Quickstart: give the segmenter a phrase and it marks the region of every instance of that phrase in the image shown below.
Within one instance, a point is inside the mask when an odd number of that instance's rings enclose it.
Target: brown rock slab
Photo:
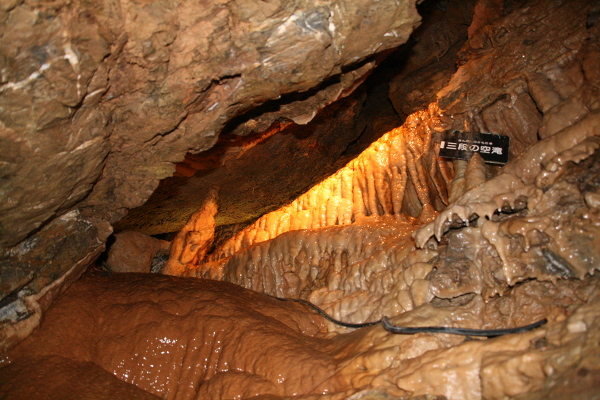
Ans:
[[[270,100],[278,111],[255,116],[254,122],[269,125],[281,116],[302,123],[309,122],[318,110],[351,91],[375,65],[369,57],[404,43],[420,19],[412,2],[363,0],[357,1],[339,0],[319,6],[308,0],[259,3],[237,0],[232,2],[212,1],[199,6],[193,1],[125,2],[117,6],[110,0],[91,3],[82,1],[66,2],[10,2],[2,6],[0,36],[3,75],[0,89],[2,173],[0,211],[0,245],[15,245],[43,224],[83,202],[108,216],[117,209],[139,206],[150,196],[160,179],[173,174],[173,162],[182,160],[187,151],[198,152],[211,148],[228,120]]]
[[[112,272],[142,272],[147,273],[151,272],[152,262],[157,254],[169,254],[170,242],[154,238],[139,232],[129,231],[125,231],[114,234],[114,241],[110,246],[106,263]]]

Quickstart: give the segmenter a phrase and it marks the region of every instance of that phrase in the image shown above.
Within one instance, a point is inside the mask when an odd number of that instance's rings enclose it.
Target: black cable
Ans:
[[[333,323],[344,327],[351,328],[361,328],[376,325],[382,322],[382,320],[372,322],[360,323],[354,324],[356,323],[348,323],[337,320],[332,317],[319,307],[308,301],[300,299],[280,299],[283,300],[289,300],[303,304],[307,305],[317,312],[326,319]]]
[[[280,298],[275,297],[279,300],[286,301],[292,301],[307,305],[331,322],[338,325],[349,328],[361,328],[376,325],[381,323],[384,329],[389,332],[395,334],[437,333],[443,333],[470,336],[475,336],[494,337],[509,334],[520,333],[532,330],[541,326],[547,323],[547,318],[528,325],[515,328],[497,329],[475,329],[447,327],[402,327],[393,325],[386,316],[381,319],[381,320],[363,323],[348,323],[337,320],[330,316],[322,309],[308,301],[300,299]]]
[[[528,325],[515,328],[497,329],[475,329],[446,327],[401,327],[392,325],[387,317],[383,317],[381,321],[384,328],[389,332],[396,334],[413,334],[422,332],[437,333],[444,333],[469,336],[479,336],[494,337],[509,334],[519,333],[529,331],[544,325],[548,321],[544,319]]]

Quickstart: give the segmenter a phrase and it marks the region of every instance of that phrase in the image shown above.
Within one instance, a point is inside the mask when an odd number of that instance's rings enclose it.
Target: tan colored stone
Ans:
[[[110,246],[106,263],[112,272],[138,272],[149,273],[151,270],[152,262],[157,254],[169,254],[170,242],[154,238],[138,232],[130,231],[126,231],[114,234],[114,241]]]

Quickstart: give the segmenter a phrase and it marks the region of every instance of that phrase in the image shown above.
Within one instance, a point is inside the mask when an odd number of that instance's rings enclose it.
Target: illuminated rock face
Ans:
[[[553,184],[563,173],[569,161],[578,162],[590,156],[598,147],[599,120],[597,110],[597,77],[591,71],[577,80],[580,86],[565,78],[543,86],[521,80],[515,106],[492,118],[488,111],[505,89],[492,76],[485,97],[478,91],[474,98],[479,101],[466,104],[462,99],[470,96],[469,85],[457,86],[471,75],[477,83],[483,78],[474,71],[481,64],[495,67],[496,53],[501,60],[532,45],[522,41],[505,56],[500,47],[479,49],[480,54],[462,67],[440,95],[440,103],[452,105],[445,112],[435,104],[410,116],[403,126],[385,135],[356,159],[289,205],[262,217],[218,248],[204,261],[187,264],[185,275],[223,279],[274,295],[306,298],[320,305],[337,317],[357,322],[379,318],[387,313],[406,311],[434,297],[450,298],[472,292],[488,297],[503,293],[506,287],[530,278],[547,279],[558,276],[583,278],[599,264],[594,251],[596,240],[594,195],[573,184]],[[555,133],[546,140],[534,145],[485,183],[488,172],[475,158],[462,177],[451,184],[452,166],[434,156],[441,132],[463,125],[476,129],[495,123],[507,127],[513,122],[518,113],[521,128],[500,133],[510,134],[516,148],[523,148],[526,141],[535,142],[527,132]],[[556,63],[574,63],[584,70],[585,61],[598,55],[594,45],[577,42],[571,49],[559,47],[558,60],[540,62],[535,51],[525,70],[520,62],[502,72],[501,79],[519,74],[557,74]],[[413,267],[419,272],[405,272],[412,243],[401,239],[412,223],[424,222],[435,215],[434,209],[443,210],[440,216],[414,234],[417,247],[423,247],[432,235],[439,241],[450,227],[471,226],[449,236],[450,248],[441,252],[415,252],[413,263],[425,263],[436,257],[442,260]],[[575,2],[552,9],[548,18],[558,26],[568,25],[559,32],[570,41],[584,37],[584,21]],[[566,105],[575,101],[575,97],[585,104],[568,125],[549,128]],[[518,99],[530,94],[541,104],[547,96],[557,99],[550,107],[520,109]],[[515,11],[515,18],[529,19],[539,37],[535,7]],[[558,46],[554,39],[538,40],[539,52]],[[512,26],[517,22],[507,19],[478,34],[489,35],[489,30]],[[521,214],[504,221],[498,212]],[[473,36],[465,50],[478,43],[482,36]],[[455,162],[456,177],[460,178],[463,162]],[[469,107],[465,115],[447,113]],[[589,186],[596,187],[591,172]],[[450,198],[454,203],[444,209]],[[566,93],[562,101],[559,92]]]
[[[439,110],[434,103],[429,109],[411,115],[402,127],[396,129],[385,135],[346,166],[283,208],[265,215],[219,248],[213,258],[227,257],[252,244],[267,240],[288,231],[304,229],[312,230],[335,225],[349,225],[366,216],[418,217],[423,211],[424,218],[435,209],[440,210],[448,203],[447,186],[451,178],[451,173],[446,162],[435,156],[434,140],[439,138],[443,128],[439,120]]]
[[[357,217],[354,223],[282,233],[272,240],[258,240],[228,257],[223,257],[198,265],[189,264],[184,275],[227,280],[255,290],[282,297],[302,297],[322,306],[337,318],[354,322],[363,322],[410,310],[434,298],[450,299],[471,293],[481,294],[487,299],[506,290],[517,283],[528,279],[553,280],[560,278],[584,278],[600,265],[596,250],[600,217],[595,199],[598,175],[596,151],[600,148],[600,121],[597,113],[592,113],[560,134],[538,143],[489,181],[480,183],[462,195],[431,222],[417,229],[412,235],[418,247],[426,247],[430,238],[435,237],[431,248],[416,250],[410,234],[417,225],[413,218],[389,215],[385,216]],[[278,224],[266,225],[260,222],[238,235],[256,235],[255,231],[272,227],[270,232],[277,232]],[[284,214],[287,208],[266,216],[265,220]],[[452,225],[454,230],[444,235]],[[327,188],[329,181],[320,184]]]
[[[202,207],[195,213],[190,218],[188,222],[174,240],[171,245],[171,255],[167,263],[162,272],[166,274],[175,275],[182,275],[185,271],[186,264],[199,264],[204,258],[213,242],[215,229],[215,215],[218,209],[217,202],[217,192],[213,188],[209,193]]]
[[[588,64],[599,55],[595,40],[581,41],[586,35],[597,39],[598,27],[586,28],[576,2],[555,7],[540,26],[531,20],[537,11],[535,7],[514,11],[520,22],[506,19],[474,36],[465,49],[475,52],[427,111],[412,114],[404,126],[384,136],[353,162],[284,208],[266,215],[233,237],[202,262],[188,264],[184,275],[226,280],[279,297],[307,298],[337,318],[349,322],[364,322],[391,315],[430,317],[447,305],[471,312],[473,327],[519,326],[545,317],[551,320],[546,332],[488,342],[452,345],[401,362],[402,356],[392,357],[399,368],[392,379],[385,373],[369,382],[370,387],[381,384],[389,394],[400,388],[415,394],[433,394],[456,398],[501,398],[532,392],[569,396],[562,382],[582,367],[581,392],[593,391],[595,383],[584,373],[600,352],[593,338],[598,336],[599,305],[594,294],[599,282],[591,276],[600,265],[598,250],[600,217],[597,200],[600,124],[598,96],[599,80]],[[406,145],[412,138],[431,155],[436,132],[458,128],[498,132],[512,136],[512,162],[502,169],[489,170],[475,158],[468,166],[454,162],[455,181],[432,178],[451,174],[452,166],[417,156],[411,160],[415,148]],[[539,52],[556,47],[555,58],[537,58],[535,51],[523,62],[513,57],[533,43],[507,38],[503,43],[517,48],[498,57],[514,59],[493,78],[476,72],[481,65],[494,71],[500,46],[472,48],[491,32],[520,35],[524,26],[535,30]],[[474,94],[472,103],[463,99],[470,97],[470,85],[486,79],[487,88]],[[420,208],[432,213],[420,217],[421,222],[434,218],[412,234]],[[559,39],[542,36],[543,25],[557,27]],[[414,183],[412,204],[403,200],[412,192],[404,190],[408,180]],[[591,356],[584,358],[575,355],[585,347]],[[508,89],[495,79],[512,81]],[[436,217],[431,204],[442,204]],[[346,331],[329,324],[329,330]],[[562,353],[569,361],[559,362]]]
[[[436,254],[425,251],[406,260],[413,245],[410,235],[417,225],[435,215],[434,208],[443,209],[451,172],[445,161],[435,157],[433,138],[441,129],[436,105],[429,109],[410,116],[404,126],[385,135],[349,164],[284,208],[266,215],[222,245],[209,257],[211,261],[203,265],[205,258],[187,254],[184,249],[171,251],[170,266],[180,260],[177,274],[170,267],[167,273],[185,276],[199,276],[222,279],[279,297],[304,297],[318,304],[332,301],[337,304],[334,316],[357,322],[406,311],[429,300],[424,290],[416,289],[398,299],[397,282],[421,280],[430,272],[430,268],[415,266],[404,272],[408,262],[427,261]],[[194,229],[184,228],[179,237],[196,237]],[[391,297],[383,299],[382,294],[387,292]],[[428,182],[436,182],[432,190]],[[182,259],[190,260],[184,266]]]
[[[391,216],[362,217],[351,224],[288,232],[250,246],[221,261],[210,261],[186,273],[226,280],[279,297],[307,298],[322,307],[335,317],[350,322],[364,322],[395,315],[394,323],[409,326],[436,325],[496,328],[523,325],[545,317],[550,321],[547,327],[531,332],[483,341],[464,341],[443,336],[393,337],[374,327],[367,332],[368,345],[340,370],[353,389],[376,388],[390,394],[443,395],[450,399],[500,399],[536,391],[537,395],[590,395],[597,390],[595,381],[584,372],[578,377],[573,376],[579,371],[597,370],[597,358],[600,353],[596,340],[600,334],[600,302],[597,277],[589,275],[599,268],[597,245],[600,216],[595,198],[598,186],[600,158],[597,113],[592,113],[560,135],[540,142],[497,176],[470,189],[431,222],[415,231],[416,244],[431,248],[417,249],[411,239],[412,222]],[[569,378],[581,385],[574,389],[566,388]],[[342,332],[348,330],[330,325],[328,330]],[[451,224],[457,224],[451,231],[445,231]],[[514,167],[529,164],[529,169]]]

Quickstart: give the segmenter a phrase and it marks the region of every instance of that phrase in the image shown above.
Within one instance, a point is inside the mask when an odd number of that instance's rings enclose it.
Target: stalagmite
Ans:
[[[205,259],[204,258],[214,238],[214,233],[216,224],[214,218],[218,208],[217,202],[218,196],[218,189],[212,188],[208,193],[203,204],[197,212],[192,215],[185,226],[178,234],[171,245],[171,250],[169,259],[162,272],[169,275],[184,275],[187,264],[198,263]]]

